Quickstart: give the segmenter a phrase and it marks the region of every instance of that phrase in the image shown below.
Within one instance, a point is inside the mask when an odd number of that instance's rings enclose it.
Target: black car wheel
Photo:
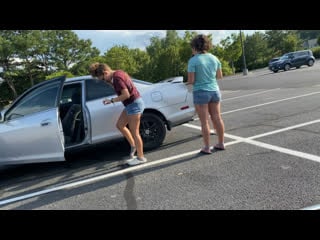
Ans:
[[[145,151],[146,150],[150,150],[159,147],[163,142],[165,138],[166,134],[166,129],[165,124],[161,118],[155,114],[153,113],[144,113],[141,118],[140,129],[140,134],[142,138]]]
[[[309,66],[313,66],[314,62],[311,58],[308,62],[308,66],[311,67]]]
[[[290,70],[290,64],[285,64],[284,69],[286,71]]]

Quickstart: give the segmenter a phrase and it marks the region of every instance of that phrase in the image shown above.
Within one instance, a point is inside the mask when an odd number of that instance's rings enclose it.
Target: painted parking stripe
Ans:
[[[263,106],[268,105],[275,103],[286,101],[299,98],[313,95],[318,94],[320,93],[320,92],[314,92],[306,94],[305,94],[293,97],[287,98],[282,99],[269,102],[261,104],[251,106],[243,108],[233,110],[221,113],[223,115],[236,112],[245,110],[249,109]]]
[[[314,161],[320,163],[320,156],[315,155],[302,152],[285,148],[269,144],[257,141],[247,138],[240,137],[233,135],[225,133],[224,136],[231,139],[236,140],[240,142],[244,142],[250,144],[260,147],[283,153],[297,157],[298,157]],[[198,126],[190,124],[184,124],[184,126],[190,127],[196,129],[201,130],[201,126]],[[255,136],[251,137],[252,138]]]
[[[266,136],[282,132],[298,128],[309,125],[317,123],[320,123],[320,119],[316,120],[315,120],[308,122],[304,123],[295,125],[293,126],[284,128],[269,132],[253,136],[248,138],[249,139],[255,139]]]
[[[318,205],[315,205],[307,207],[300,209],[301,210],[320,210],[320,204],[316,204]]]
[[[87,184],[123,174],[144,168],[175,160],[192,155],[199,153],[199,149],[193,151],[177,155],[146,163],[110,173],[79,181],[67,184],[56,186],[46,189],[28,194],[17,197],[6,199],[0,201],[0,206],[11,203],[28,199],[34,197],[61,190],[71,188],[82,185]],[[311,160],[318,162],[320,162],[320,157],[315,155],[308,154],[296,151],[267,144],[252,140],[254,138],[260,135],[258,135],[248,138],[244,138],[228,134],[225,134],[226,137],[236,140],[231,142],[226,143],[225,146],[233,145],[234,144],[244,142],[276,151]],[[286,128],[285,127],[286,131],[301,125],[305,126],[320,121],[320,120],[316,120],[308,123],[300,124],[290,127]],[[188,124],[183,124],[185,126],[200,130],[202,127],[194,125]],[[279,130],[274,132],[279,132]]]
[[[268,102],[261,104],[250,106],[243,108],[233,110],[229,111],[227,111],[220,114],[223,115],[235,112],[241,111],[258,107],[266,105],[270,105],[271,104],[289,100],[298,98],[302,97],[309,96],[317,94],[319,94],[320,92],[314,92],[310,93],[293,97],[277,100],[269,102]],[[194,120],[199,120],[199,118],[194,118]]]
[[[34,197],[57,191],[75,187],[91,183],[109,178],[125,174],[129,172],[131,172],[152,166],[171,161],[199,153],[199,149],[185,153],[157,160],[126,168],[127,169],[120,170],[102,175],[71,183],[67,184],[64,184],[57,186],[50,187],[50,188],[35,192],[28,194],[22,195],[18,197],[11,198],[3,200],[0,201],[0,207],[1,205],[10,204],[19,201],[25,200]],[[239,141],[235,141],[233,142],[229,142],[224,145],[226,146],[231,145],[238,142]]]
[[[222,103],[223,102],[230,100],[241,98],[250,96],[264,93],[271,91],[278,90],[281,88],[275,88],[277,89],[273,89],[257,92],[253,93],[239,96],[230,98],[222,99]]]

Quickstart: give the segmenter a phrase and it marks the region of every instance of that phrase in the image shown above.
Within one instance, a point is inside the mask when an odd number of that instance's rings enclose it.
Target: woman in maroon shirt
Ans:
[[[118,96],[115,98],[107,99],[103,100],[103,104],[108,104],[116,102],[121,101],[125,107],[120,116],[117,122],[116,126],[123,135],[127,140],[131,147],[130,155],[130,159],[125,162],[130,165],[135,165],[146,162],[148,160],[144,157],[143,148],[143,142],[139,132],[141,115],[144,109],[144,103],[138,91],[129,75],[125,71],[121,70],[112,70],[107,64],[99,63],[94,63],[90,65],[89,71],[92,76],[97,78],[110,84],[114,87],[115,91]],[[134,157],[135,152],[137,152],[137,157]],[[127,125],[130,125],[128,130]]]

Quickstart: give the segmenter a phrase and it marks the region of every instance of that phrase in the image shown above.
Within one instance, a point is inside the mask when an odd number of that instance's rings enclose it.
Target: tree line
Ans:
[[[0,82],[0,107],[7,104],[33,85],[45,80],[58,76],[65,75],[69,77],[87,75],[89,65],[93,62],[105,62],[113,69],[122,69],[128,72],[132,77],[152,82],[156,82],[174,76],[183,76],[186,80],[187,72],[187,62],[191,56],[190,41],[198,33],[194,31],[185,31],[181,38],[176,30],[167,30],[165,38],[151,37],[150,44],[145,50],[129,48],[125,45],[117,45],[103,53],[93,46],[91,40],[82,40],[71,30],[0,30]],[[266,67],[271,58],[280,56],[284,53],[303,49],[303,41],[316,37],[320,46],[320,30],[268,30],[263,33],[258,31],[251,35],[245,35],[242,31],[241,35],[245,52],[246,65],[249,71],[255,69]],[[234,33],[222,40],[210,51],[221,60],[225,76],[241,72],[243,68],[241,38],[240,33]],[[312,49],[316,58],[320,58],[320,48]],[[215,37],[209,34],[209,38],[213,39]]]

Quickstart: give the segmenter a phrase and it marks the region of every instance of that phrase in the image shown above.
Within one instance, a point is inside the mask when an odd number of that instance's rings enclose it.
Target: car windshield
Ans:
[[[289,58],[288,55],[285,55],[281,56],[279,60],[287,60]]]
[[[270,60],[270,62],[274,62],[279,60],[279,58],[274,58]]]

